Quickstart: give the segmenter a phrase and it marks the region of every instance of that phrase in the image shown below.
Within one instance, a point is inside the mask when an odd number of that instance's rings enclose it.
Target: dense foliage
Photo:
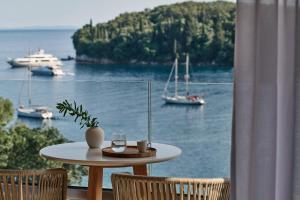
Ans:
[[[191,62],[199,64],[209,64],[232,65],[233,61],[234,38],[235,28],[235,3],[217,1],[219,2],[187,2],[164,6],[160,6],[151,10],[147,9],[142,12],[125,13],[106,23],[100,23],[94,26],[92,21],[75,32],[73,36],[73,43],[78,57],[84,55],[91,58],[104,59],[108,59],[115,62],[121,62],[125,63],[132,62],[169,62],[174,58],[173,45],[176,39],[178,43],[178,52],[181,59],[187,51],[190,54]]]
[[[13,115],[13,109],[11,101],[7,100],[9,99],[5,99],[1,97],[0,98],[0,127],[5,125],[12,119]]]
[[[57,129],[53,128],[44,128],[46,129],[39,128],[29,129],[26,125],[18,123],[9,128],[0,127],[0,168],[11,169],[41,169],[63,167],[68,170],[69,179],[71,183],[81,183],[81,176],[86,174],[86,170],[82,167],[71,165],[66,165],[56,162],[49,161],[41,157],[39,154],[40,149],[46,146],[68,142],[58,131]],[[4,112],[0,112],[0,124],[6,125],[11,119],[12,113],[12,104],[9,100],[5,100],[2,98],[0,98],[0,109],[4,105],[9,105]]]

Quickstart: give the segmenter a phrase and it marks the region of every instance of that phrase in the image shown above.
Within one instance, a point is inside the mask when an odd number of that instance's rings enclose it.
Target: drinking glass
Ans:
[[[122,134],[113,134],[112,139],[111,146],[113,151],[116,152],[121,152],[125,151],[126,147],[126,135]]]

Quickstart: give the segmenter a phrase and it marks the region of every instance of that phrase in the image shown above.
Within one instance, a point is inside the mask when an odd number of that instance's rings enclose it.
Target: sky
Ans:
[[[171,4],[178,2],[183,2],[186,0],[0,0],[0,29],[11,28],[42,27],[65,26],[80,27],[85,24],[91,19],[96,23],[101,22],[105,22],[115,17],[121,13],[133,11],[141,11],[147,8],[152,8],[159,5]],[[193,0],[198,2],[204,0]]]

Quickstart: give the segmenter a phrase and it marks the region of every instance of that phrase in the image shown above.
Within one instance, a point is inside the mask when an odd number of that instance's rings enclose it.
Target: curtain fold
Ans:
[[[299,2],[295,0],[238,0],[237,5],[235,56],[234,108],[233,113],[232,152],[231,175],[232,185],[231,200],[300,200],[300,117],[299,113],[300,105],[300,73],[299,68],[300,55],[299,51],[300,45],[300,40]]]

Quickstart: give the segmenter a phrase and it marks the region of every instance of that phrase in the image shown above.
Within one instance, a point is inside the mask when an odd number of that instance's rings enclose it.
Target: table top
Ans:
[[[72,143],[67,143],[50,146],[44,148],[40,150],[40,155],[50,160],[57,161],[70,164],[76,164],[88,166],[116,167],[124,167],[136,165],[141,165],[145,164],[161,162],[173,159],[181,155],[181,149],[175,146],[165,144],[157,143],[152,143],[152,147],[157,148],[156,156],[143,158],[118,158],[103,156],[101,149],[89,149],[88,145],[84,142],[76,142]],[[109,147],[112,143],[109,141],[105,141],[101,148]],[[126,145],[136,145],[136,142],[128,141]]]

